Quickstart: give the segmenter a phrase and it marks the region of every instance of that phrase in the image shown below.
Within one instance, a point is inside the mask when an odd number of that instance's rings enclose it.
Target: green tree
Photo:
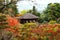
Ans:
[[[1,0],[3,1],[0,1],[0,12],[6,14],[10,14],[11,16],[14,15],[15,16],[18,12],[16,5],[17,1],[18,0],[11,0],[9,3],[9,0],[6,0],[6,2],[5,4],[5,0]],[[12,11],[11,12],[11,10],[12,10]]]
[[[33,10],[32,14],[36,15],[36,16],[40,17],[40,13],[38,12],[37,11],[34,5],[33,8],[32,12]]]
[[[60,18],[60,3],[52,3],[48,4],[48,5],[45,11],[44,10],[44,14],[46,14],[46,16],[44,16],[49,18],[47,18],[48,22],[50,20],[57,20],[55,19]]]
[[[33,14],[39,17],[40,17],[40,12],[37,11],[35,6],[33,6],[33,9],[28,11],[28,12]]]
[[[28,11],[28,12],[33,14],[39,17],[38,22],[42,21],[39,19],[41,19],[40,16],[40,12],[37,11],[34,5],[33,8],[33,9]]]
[[[27,13],[29,11],[27,10],[22,10],[20,13],[23,15]]]

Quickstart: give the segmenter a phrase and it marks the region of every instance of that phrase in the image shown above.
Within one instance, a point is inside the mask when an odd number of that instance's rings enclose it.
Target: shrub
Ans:
[[[56,21],[52,20],[48,23],[53,24],[58,23]]]
[[[17,38],[19,36],[19,32],[20,28],[19,30],[20,24],[16,18],[14,17],[8,16],[10,15],[0,14],[0,40],[13,40],[17,39],[18,40],[18,38]],[[17,37],[16,37],[16,36],[17,36]]]
[[[35,23],[25,23],[24,26],[29,27],[37,27],[37,24]]]
[[[27,26],[28,27],[24,26],[24,27],[20,29],[20,36],[21,34],[20,39],[23,40],[56,40],[54,39],[58,40],[60,37],[60,24],[42,24],[38,27],[34,27],[34,29],[31,25],[31,29],[29,25],[29,27]]]

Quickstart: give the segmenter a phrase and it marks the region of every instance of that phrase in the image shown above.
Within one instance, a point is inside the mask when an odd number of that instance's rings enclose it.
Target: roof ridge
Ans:
[[[35,18],[39,18],[39,17],[34,15],[31,13],[27,13],[25,14],[19,18],[22,19],[30,19]]]

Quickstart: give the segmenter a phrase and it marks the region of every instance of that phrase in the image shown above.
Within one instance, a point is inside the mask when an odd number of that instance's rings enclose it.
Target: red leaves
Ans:
[[[58,32],[60,32],[60,28],[58,28]]]
[[[48,32],[53,33],[55,31],[51,30],[48,30]]]
[[[17,31],[11,28],[7,28],[4,30],[12,31],[10,32],[16,33]]]
[[[32,29],[31,32],[34,33],[40,34],[39,33],[42,31],[40,29]]]
[[[9,28],[5,28],[5,30],[9,31],[16,35],[17,35],[20,33],[18,32],[19,28],[18,26],[20,26],[18,21],[15,17],[11,17],[8,15],[5,17],[8,19],[5,21],[9,24],[6,24],[10,27]]]
[[[37,40],[36,37],[32,37],[31,40]]]
[[[9,26],[14,26],[18,24],[18,22],[16,18],[13,18],[8,16],[7,18],[9,19],[7,21]]]
[[[48,30],[48,33],[53,33],[51,34],[56,35],[58,33],[53,30]]]
[[[0,22],[0,26],[2,23],[3,22]]]
[[[60,38],[58,39],[59,40],[60,40]]]

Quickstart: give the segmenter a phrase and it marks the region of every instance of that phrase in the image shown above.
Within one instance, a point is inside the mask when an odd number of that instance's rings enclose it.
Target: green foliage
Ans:
[[[40,17],[40,13],[38,12],[37,11],[34,5],[33,8],[32,12],[33,10],[32,14],[36,15],[36,16]]]
[[[26,23],[21,25],[23,26],[20,28],[26,28],[35,27],[39,26],[35,23]]]
[[[24,24],[26,27],[33,26],[33,27],[37,26],[36,23],[26,23]]]
[[[50,20],[53,19],[51,20],[55,20],[60,17],[60,4],[58,3],[52,3],[54,4],[51,3],[49,4],[48,4],[47,8],[44,12],[49,19]],[[49,17],[50,17],[51,18],[49,18]]]
[[[52,20],[48,23],[53,24],[57,23],[55,22],[57,21]]]
[[[7,30],[0,29],[0,40],[18,40],[18,37],[17,37],[11,32]]]
[[[9,2],[11,3],[7,3],[10,1],[8,0],[6,0],[7,4],[5,5],[1,3],[5,2],[3,0],[0,4],[0,12],[5,13],[3,14],[8,14],[12,16],[12,15],[15,16],[16,16],[17,13],[18,15],[18,11],[15,3]],[[8,9],[12,8],[11,9],[11,10]]]
[[[49,3],[47,7],[43,12],[42,14],[41,12],[40,18],[40,22],[44,22],[45,21],[49,22],[51,20],[56,20],[56,22],[59,17],[60,19],[60,3]]]
[[[3,2],[5,0],[0,0],[0,2]]]
[[[7,9],[12,8],[12,13],[15,17],[17,13],[18,15],[18,10],[16,4],[12,3],[8,5],[7,8]],[[11,13],[8,9],[9,12],[8,13],[10,12]]]
[[[40,14],[41,16],[40,12],[37,11],[34,5],[33,8],[33,9],[28,11],[28,12],[33,14],[39,17],[38,21],[40,24],[41,21]]]
[[[33,9],[28,11],[28,12],[33,14],[39,17],[40,17],[40,13],[36,10],[35,6],[33,6]]]
[[[29,11],[26,10],[22,10],[21,13],[23,15],[27,13]]]
[[[26,24],[22,24],[20,28],[20,33],[21,37],[19,38],[22,40],[26,40],[24,39],[29,40],[26,38],[29,38],[33,36],[38,35],[36,34],[31,33],[31,30],[35,28],[37,28],[37,24],[35,23],[24,23]]]
[[[0,14],[0,29],[1,29],[9,27],[7,24],[9,23],[5,21],[7,20],[7,19],[5,14]]]
[[[60,23],[60,18],[58,18],[57,21],[57,23]]]
[[[42,23],[49,22],[51,20],[58,20],[56,19],[60,18],[60,4],[58,3],[51,3],[49,4],[48,4],[47,8],[43,11],[44,12],[40,14],[36,9],[34,5],[33,8],[33,9],[28,11],[28,12],[33,14],[39,17],[38,22]],[[27,11],[22,12],[25,14],[26,12]]]

